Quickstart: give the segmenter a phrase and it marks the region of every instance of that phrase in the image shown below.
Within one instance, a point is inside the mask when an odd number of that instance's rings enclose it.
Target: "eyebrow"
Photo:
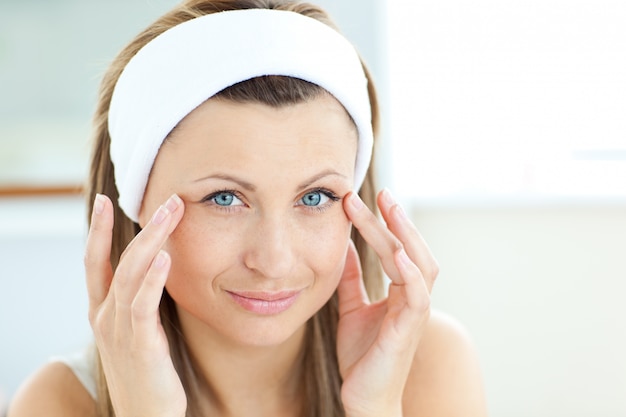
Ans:
[[[249,182],[234,176],[221,173],[216,173],[192,181],[195,183],[211,179],[218,179],[233,182],[245,189],[252,192],[256,191],[256,186]],[[298,190],[307,188],[319,180],[328,176],[338,176],[345,179],[346,176],[332,169],[326,169],[306,180],[298,185]]]
[[[299,190],[307,188],[317,181],[325,177],[330,176],[338,176],[342,178],[347,179],[348,178],[344,175],[332,169],[327,169],[310,178],[299,185]]]
[[[246,190],[251,191],[256,191],[256,186],[242,179],[229,175],[220,173],[216,173],[211,175],[200,178],[193,181],[195,183],[211,179],[217,179],[224,180],[236,183]]]

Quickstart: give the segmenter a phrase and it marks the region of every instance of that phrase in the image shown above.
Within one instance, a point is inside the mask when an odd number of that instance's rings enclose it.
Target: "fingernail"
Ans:
[[[168,215],[171,212],[164,206],[160,206],[153,216],[152,221],[153,224],[158,225],[162,223]]]
[[[394,198],[393,198],[389,189],[385,188],[382,191],[382,196],[383,200],[388,207],[389,207],[396,203],[395,202]]]
[[[94,210],[95,214],[99,215],[103,213],[104,209],[104,199],[103,195],[99,194],[96,194],[94,201]]]
[[[164,251],[161,250],[157,255],[154,261],[154,266],[158,268],[162,268],[166,263],[167,259],[167,257]]]
[[[396,203],[395,208],[397,218],[403,221],[408,221],[408,217],[406,213],[402,207]]]
[[[350,203],[355,210],[357,210],[357,211],[362,209],[364,205],[358,194],[354,193],[353,192],[350,196]]]
[[[398,254],[397,257],[402,266],[405,266],[403,267],[408,268],[411,264],[412,262],[406,253],[404,249],[401,249]]]
[[[171,213],[175,212],[180,205],[181,201],[180,197],[179,197],[175,194],[169,198],[165,204],[165,206]]]

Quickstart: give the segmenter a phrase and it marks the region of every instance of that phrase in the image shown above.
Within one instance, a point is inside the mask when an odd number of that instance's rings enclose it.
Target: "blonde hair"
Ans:
[[[288,10],[311,17],[335,27],[323,10],[311,4],[276,0],[189,0],[182,3],[161,17],[142,32],[123,49],[113,61],[104,75],[94,116],[93,141],[90,172],[86,189],[88,213],[92,210],[96,192],[109,196],[113,203],[115,220],[111,253],[111,262],[114,270],[125,248],[140,230],[139,226],[127,217],[117,204],[118,194],[115,184],[114,171],[109,152],[110,140],[107,124],[109,108],[114,87],[122,71],[130,59],[145,45],[161,33],[181,23],[200,16],[226,10],[257,8]],[[302,363],[302,373],[303,415],[313,417],[344,416],[340,397],[341,381],[336,354],[336,336],[338,316],[338,301],[336,293],[320,311],[308,321]],[[304,81],[288,77],[273,76],[257,78],[239,83],[217,94],[224,99],[242,102],[255,101],[278,107],[311,99],[324,92],[320,87]],[[198,406],[194,399],[198,390],[193,364],[180,331],[174,302],[165,290],[160,307],[161,320],[169,341],[172,358],[188,396],[187,416],[199,416]],[[360,256],[365,285],[371,300],[381,299],[384,291],[380,266],[376,256],[355,228],[351,234]],[[97,384],[97,413],[99,417],[110,417],[115,416],[99,359],[96,364]],[[372,162],[359,193],[366,205],[376,212],[374,170]],[[377,99],[371,76],[364,66],[368,81],[374,132],[376,137],[379,122]]]

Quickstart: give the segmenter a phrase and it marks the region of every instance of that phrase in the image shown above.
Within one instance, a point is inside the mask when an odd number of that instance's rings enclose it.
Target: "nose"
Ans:
[[[270,217],[260,217],[249,234],[250,238],[247,249],[244,255],[244,262],[247,268],[255,271],[259,274],[266,278],[275,279],[287,278],[294,273],[297,261],[297,228],[283,217],[277,216]]]

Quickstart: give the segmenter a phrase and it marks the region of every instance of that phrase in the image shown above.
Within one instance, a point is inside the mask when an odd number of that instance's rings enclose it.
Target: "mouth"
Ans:
[[[298,298],[302,290],[292,291],[264,292],[240,291],[226,291],[234,301],[236,303],[247,311],[262,315],[271,315],[278,314],[290,308]]]

